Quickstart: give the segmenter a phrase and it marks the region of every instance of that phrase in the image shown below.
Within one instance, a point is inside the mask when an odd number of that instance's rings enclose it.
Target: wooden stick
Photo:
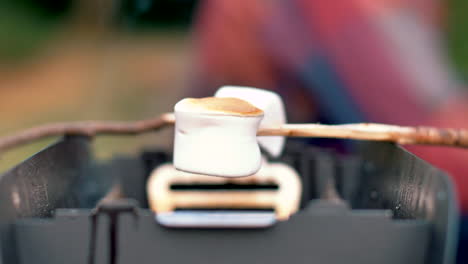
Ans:
[[[390,125],[365,123],[360,124],[329,125],[315,124],[288,124],[277,127],[264,128],[260,128],[258,132],[259,136],[315,137],[324,138],[336,138],[394,142],[400,144],[416,144],[450,146],[468,148],[468,131],[455,129],[442,129],[430,127],[406,127]],[[80,135],[92,137],[98,135],[108,134],[109,135],[135,135],[157,130],[164,127],[175,123],[175,118],[173,113],[166,113],[154,118],[138,121],[123,122],[103,121],[90,121],[58,123],[48,124],[24,130],[12,135],[0,138],[0,152],[4,151],[17,146],[32,142],[39,139],[48,137],[66,135]]]
[[[16,146],[32,142],[39,139],[55,136],[68,135],[79,135],[92,137],[103,134],[113,135],[130,135],[139,134],[156,130],[175,123],[175,119],[173,113],[166,113],[157,117],[145,120],[125,122],[103,121],[87,121],[75,122],[53,123],[27,129],[6,137],[0,138],[0,152],[7,150]]]
[[[390,125],[365,123],[359,124],[330,125],[314,124],[288,124],[273,128],[261,128],[258,132],[258,136],[278,136],[301,137],[336,138],[394,142],[400,144],[412,144],[433,145],[450,146],[468,148],[468,131],[455,129],[442,129],[430,127],[407,127]]]

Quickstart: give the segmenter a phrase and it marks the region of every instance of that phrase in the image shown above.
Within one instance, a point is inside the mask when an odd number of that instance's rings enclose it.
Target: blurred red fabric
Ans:
[[[256,1],[248,0],[206,0],[201,2],[195,24],[195,39],[198,94],[210,95],[221,85],[242,85],[274,90],[282,96],[286,103],[289,120],[293,122],[377,122],[404,125],[427,125],[439,127],[468,128],[468,120],[464,117],[468,112],[468,97],[451,72],[441,36],[445,12],[443,2],[436,0],[348,0],[344,1],[320,0]],[[468,187],[465,172],[468,168],[468,150],[442,147],[411,146],[407,148],[417,155],[451,174],[455,182],[463,211],[468,213]]]

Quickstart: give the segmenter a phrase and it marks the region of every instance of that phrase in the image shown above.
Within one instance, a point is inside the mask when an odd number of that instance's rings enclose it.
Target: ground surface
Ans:
[[[75,41],[63,40],[54,42],[29,59],[13,65],[9,64],[0,67],[0,136],[10,134],[24,128],[49,122],[95,119],[130,120],[146,118],[172,109],[173,105],[183,94],[188,85],[190,62],[190,39],[188,33],[180,32],[166,32],[162,34],[155,33],[129,37],[119,37],[111,40]],[[140,148],[158,145],[170,145],[170,131],[163,132],[164,140],[157,138],[161,133],[137,137],[108,137],[98,138],[94,143],[96,153],[99,158],[105,158],[120,152],[133,152]],[[5,170],[49,144],[56,139],[50,139],[22,147],[0,155],[0,171]]]

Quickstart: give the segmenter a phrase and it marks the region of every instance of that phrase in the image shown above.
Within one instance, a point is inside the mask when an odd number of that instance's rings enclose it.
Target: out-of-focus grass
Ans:
[[[58,55],[49,55],[36,62],[38,70],[29,69],[27,64],[14,67],[13,74],[8,74],[6,82],[0,67],[0,121],[0,136],[12,134],[21,129],[52,122],[83,120],[137,120],[151,117],[171,110],[175,102],[182,96],[188,75],[186,71],[189,65],[188,37],[186,32],[172,32],[168,34],[159,33],[154,36],[130,36],[120,39],[120,43],[111,43],[103,50],[100,46],[94,47],[69,46],[60,51]],[[93,142],[96,158],[108,158],[119,153],[135,153],[142,149],[158,146],[170,147],[172,138],[170,129],[140,136],[105,136],[96,138]],[[51,143],[57,139],[49,139],[14,149],[0,156],[0,172],[8,169]]]
[[[0,1],[0,57],[3,63],[7,62],[11,64],[28,58],[32,55],[40,50],[52,37],[59,29],[60,25],[55,18],[42,14],[36,10],[24,6],[13,1]]]
[[[451,0],[447,1],[448,5],[448,17],[447,15],[448,23],[447,31],[449,49],[449,53],[455,67],[460,76],[464,81],[468,81],[468,14],[467,16],[468,8],[468,1],[464,0]]]
[[[186,84],[187,74],[186,69],[189,65],[189,38],[187,28],[182,26],[172,27],[163,26],[153,29],[145,26],[138,30],[132,27],[127,30],[116,30],[109,39],[87,39],[88,36],[77,36],[80,32],[70,32],[67,14],[57,16],[45,13],[28,0],[0,0],[0,136],[9,135],[26,128],[52,122],[87,120],[136,120],[150,117],[171,110]],[[140,136],[107,136],[97,137],[92,144],[96,158],[109,158],[118,153],[135,153],[141,149],[157,146],[167,147],[171,145],[171,129],[147,134]],[[59,138],[50,138],[15,148],[0,155],[0,172],[7,170],[57,140]]]
[[[40,140],[30,144],[18,147],[11,151],[6,152],[1,154],[0,159],[0,172],[6,171],[6,170],[11,168],[15,165],[31,156],[35,153],[43,149],[59,139],[57,138],[47,138],[49,139]]]
[[[138,89],[124,89],[113,94],[109,92],[110,103],[101,106],[92,104],[81,112],[72,112],[66,111],[62,113],[57,109],[59,113],[54,112],[50,109],[44,109],[44,114],[39,113],[36,117],[29,118],[25,116],[18,117],[16,124],[10,124],[10,129],[0,132],[0,136],[13,134],[17,131],[29,127],[50,122],[63,121],[70,121],[90,119],[107,120],[135,120],[147,118],[160,114],[166,109],[170,112],[171,108],[167,105],[174,101],[174,96],[170,94],[166,97],[158,97],[163,95],[156,92],[146,89],[138,91]],[[92,140],[92,147],[95,158],[100,159],[108,159],[117,154],[137,154],[140,150],[155,147],[159,147],[168,148],[172,143],[172,131],[171,128],[136,136],[98,136]],[[60,139],[60,137],[52,137],[14,148],[0,155],[0,172],[6,171],[30,156]],[[93,91],[90,89],[86,92],[89,97],[93,97]],[[163,109],[160,110],[159,104]]]

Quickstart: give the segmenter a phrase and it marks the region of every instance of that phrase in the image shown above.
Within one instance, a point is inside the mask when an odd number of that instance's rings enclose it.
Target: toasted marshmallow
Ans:
[[[263,111],[248,102],[238,98],[233,98],[227,97],[225,98],[207,97],[205,98],[188,98],[184,99],[177,103],[175,107],[175,111],[182,112],[187,112],[204,114],[221,115],[244,116],[259,116],[263,115]]]
[[[179,170],[195,173],[226,177],[238,177],[251,175],[259,170],[261,163],[261,157],[256,137],[258,127],[263,117],[263,111],[249,103],[237,98],[219,98],[211,97],[198,99],[189,98],[179,101],[175,106],[175,118],[176,116],[174,151],[174,166]]]
[[[236,86],[223,86],[216,92],[215,96],[222,98],[235,97],[246,101],[258,108],[264,110],[264,117],[259,127],[271,127],[280,126],[286,123],[286,116],[283,102],[280,96],[273,92],[256,88]],[[285,138],[281,136],[271,136],[265,137],[258,137],[259,144],[269,153],[274,157],[278,157],[281,153],[284,146]]]

